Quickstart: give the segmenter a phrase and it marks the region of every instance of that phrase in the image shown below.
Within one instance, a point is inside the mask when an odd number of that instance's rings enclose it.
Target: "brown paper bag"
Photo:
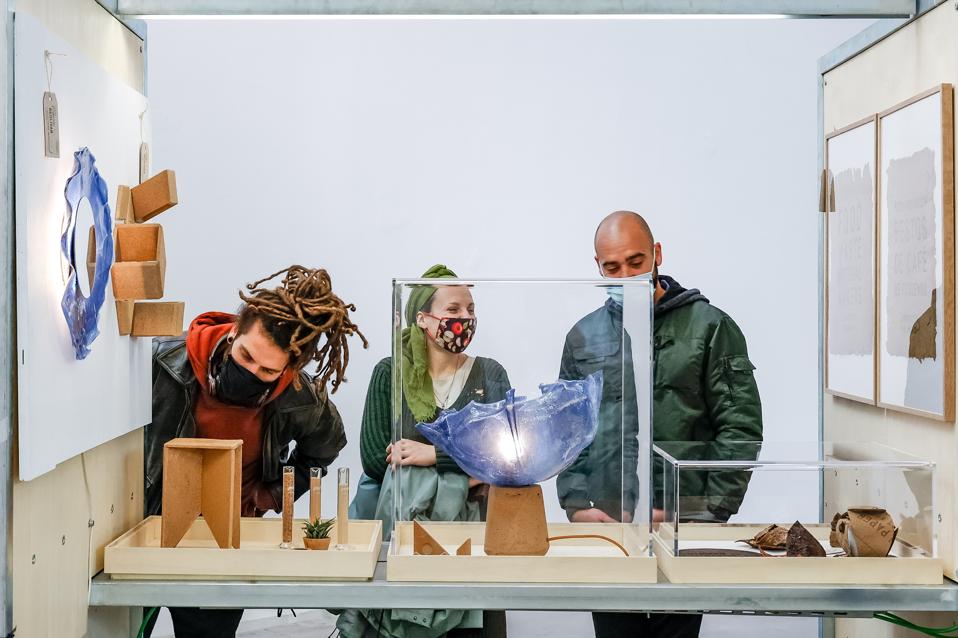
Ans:
[[[885,509],[874,507],[849,508],[847,514],[849,519],[845,525],[847,536],[847,555],[855,557],[884,557],[888,555],[898,533],[894,520]]]

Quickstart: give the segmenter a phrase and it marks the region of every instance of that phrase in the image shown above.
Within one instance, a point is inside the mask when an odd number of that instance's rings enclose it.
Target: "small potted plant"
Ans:
[[[318,518],[311,522],[308,521],[303,524],[304,536],[304,543],[307,549],[316,550],[327,550],[330,544],[329,534],[335,523],[335,518],[324,521]]]

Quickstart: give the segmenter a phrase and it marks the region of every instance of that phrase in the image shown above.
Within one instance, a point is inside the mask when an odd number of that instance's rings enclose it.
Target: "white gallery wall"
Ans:
[[[764,404],[766,439],[815,440],[818,434],[816,60],[865,25],[862,21],[772,20],[444,20],[321,19],[315,20],[157,20],[149,22],[148,87],[153,127],[153,168],[175,168],[181,204],[164,217],[168,263],[166,298],[186,300],[188,318],[207,310],[235,310],[239,286],[293,263],[328,268],[338,295],[358,306],[355,318],[371,342],[369,351],[353,350],[346,384],[335,395],[351,443],[340,458],[359,476],[359,426],[367,383],[374,363],[389,353],[390,278],[415,276],[440,261],[467,277],[594,277],[592,234],[602,215],[625,207],[645,214],[664,250],[663,272],[702,292],[737,321],[747,337]],[[783,486],[753,486],[743,510],[770,519],[817,515],[817,494],[783,496]],[[795,636],[817,635],[814,622],[791,624]],[[729,635],[748,635],[747,619],[742,624]]]

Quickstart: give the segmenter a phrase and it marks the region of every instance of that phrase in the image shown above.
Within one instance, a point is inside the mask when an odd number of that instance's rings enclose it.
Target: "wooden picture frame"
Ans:
[[[943,84],[915,96],[879,114],[879,188],[878,295],[877,402],[880,407],[952,423],[955,417],[955,388],[954,137],[953,86]]]
[[[830,133],[825,139],[826,192],[825,219],[825,277],[824,358],[825,392],[831,395],[874,405],[877,399],[877,292],[878,182],[878,118],[873,115]]]

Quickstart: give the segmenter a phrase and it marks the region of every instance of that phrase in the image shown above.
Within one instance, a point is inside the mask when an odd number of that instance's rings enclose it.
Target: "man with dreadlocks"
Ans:
[[[182,337],[155,339],[153,351],[153,421],[145,430],[145,515],[160,514],[162,498],[162,458],[164,443],[179,437],[242,439],[242,516],[260,516],[269,510],[281,511],[281,472],[283,464],[295,467],[295,492],[297,497],[308,489],[310,467],[328,467],[347,443],[342,422],[334,404],[327,398],[326,383],[331,382],[333,393],[343,381],[349,359],[348,337],[358,335],[365,348],[367,341],[348,315],[356,307],[341,300],[332,290],[330,277],[325,270],[293,266],[248,285],[238,315],[210,312],[199,315]],[[234,636],[244,610],[204,610],[184,608],[170,609],[177,638]],[[281,274],[281,285],[274,288],[260,287]],[[303,369],[315,361],[318,375],[312,377]]]

